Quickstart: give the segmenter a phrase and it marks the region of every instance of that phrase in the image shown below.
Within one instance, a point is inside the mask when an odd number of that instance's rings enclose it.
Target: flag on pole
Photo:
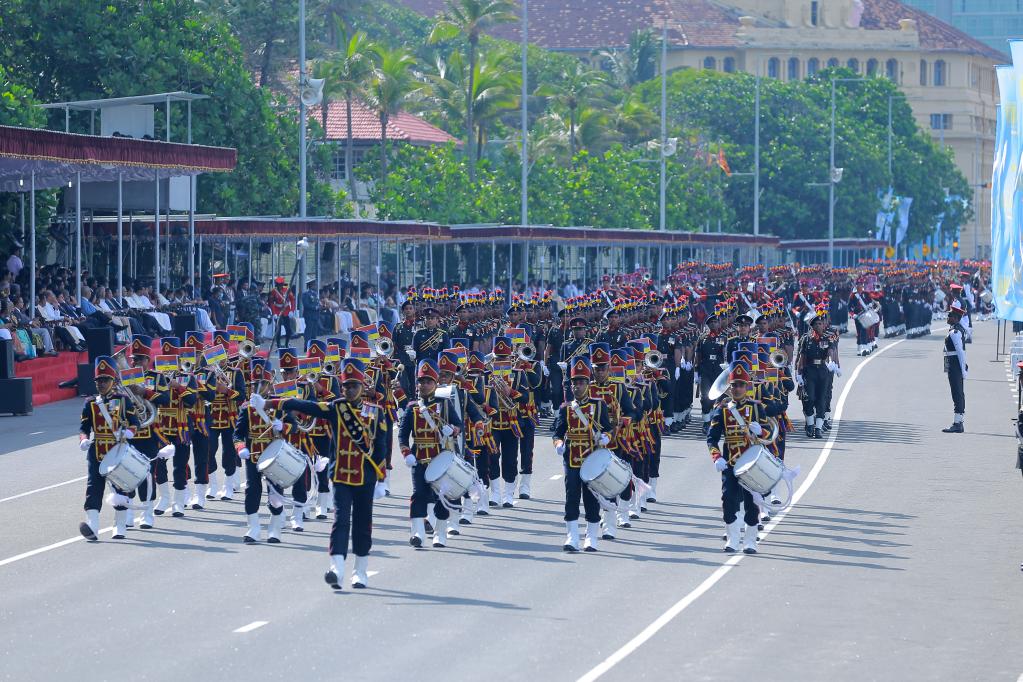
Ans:
[[[159,373],[167,373],[175,371],[178,369],[178,356],[174,355],[157,355],[155,361],[155,370]]]
[[[281,382],[273,384],[273,389],[275,397],[288,398],[298,398],[298,386],[297,381],[293,380],[289,381]]]
[[[144,370],[140,367],[132,367],[130,368],[120,370],[120,382],[125,386],[140,385],[144,383],[145,375]]]
[[[207,365],[214,365],[227,360],[228,356],[227,352],[222,345],[218,344],[202,351],[204,358]]]

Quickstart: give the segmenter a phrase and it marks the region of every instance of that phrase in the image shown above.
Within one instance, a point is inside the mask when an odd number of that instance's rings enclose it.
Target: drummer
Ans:
[[[578,357],[573,359],[569,374],[573,399],[563,404],[557,413],[553,428],[555,450],[563,459],[566,501],[564,519],[566,523],[567,536],[563,548],[565,552],[579,552],[579,503],[582,498],[587,524],[586,552],[597,552],[600,533],[600,506],[595,496],[583,483],[580,475],[583,462],[595,449],[606,447],[610,441],[611,424],[605,403],[601,400],[591,399],[590,392],[591,366],[588,358]]]
[[[134,411],[129,408],[129,399],[115,387],[119,374],[112,357],[103,355],[95,358],[94,375],[98,395],[88,399],[82,409],[80,428],[80,449],[85,452],[88,466],[85,505],[86,520],[80,524],[79,531],[87,540],[96,541],[99,528],[99,517],[106,485],[106,476],[100,472],[100,464],[108,453],[120,443],[132,439],[137,422]],[[134,491],[122,491],[114,487],[115,531],[112,539],[124,539],[126,532],[129,499],[134,497]]]
[[[437,399],[436,392],[439,371],[436,361],[429,359],[419,362],[417,373],[418,400],[409,402],[403,414],[399,429],[399,446],[406,465],[412,470],[413,490],[410,502],[411,534],[409,542],[412,547],[422,548],[425,537],[425,521],[428,504],[435,503],[436,522],[433,543],[433,547],[445,547],[447,542],[447,528],[449,511],[439,500],[425,478],[426,470],[431,460],[442,452],[442,440],[458,437],[462,427],[462,421],[456,413],[450,401]]]
[[[384,476],[386,432],[378,427],[380,423],[375,412],[365,409],[362,396],[367,379],[362,361],[347,359],[341,365],[342,396],[329,402],[293,399],[265,401],[267,405],[308,415],[329,423],[334,431],[333,481],[334,519],[329,545],[330,567],[323,577],[333,589],[340,589],[345,577],[345,565],[350,537],[355,559],[351,584],[353,588],[365,588],[368,584],[368,555],[372,545],[372,520],[374,491],[379,489],[382,497]],[[260,406],[264,401],[258,396],[253,396],[253,403]]]
[[[466,439],[463,455],[466,460],[475,467],[482,477],[481,470],[489,470],[489,457],[479,455],[482,451],[481,445],[485,420],[485,414],[469,393],[475,389],[473,380],[460,378],[460,371],[457,352],[452,349],[448,349],[441,352],[438,364],[439,374],[439,383],[443,386],[451,386],[458,389],[459,411],[465,425]],[[459,521],[459,525],[470,525],[474,514],[473,502],[467,494],[462,502],[462,507]],[[481,506],[486,507],[486,501],[481,499]]]
[[[712,413],[706,441],[715,467],[721,475],[722,485],[722,511],[727,530],[727,540],[723,551],[731,553],[738,550],[744,521],[746,526],[743,547],[743,553],[753,554],[757,553],[757,528],[759,520],[759,510],[750,492],[740,485],[734,471],[734,463],[754,443],[754,439],[765,433],[769,422],[763,405],[749,397],[749,392],[752,386],[752,378],[743,363],[737,363],[728,375],[729,387],[727,397],[720,401]],[[744,509],[744,518],[738,518],[740,503]],[[724,450],[718,446],[724,437]]]
[[[160,449],[168,444],[155,423],[146,426],[142,426],[142,418],[139,414],[139,425],[136,429],[131,444],[150,459],[150,474],[139,487],[139,498],[143,505],[143,510],[140,528],[145,529],[152,528],[155,522],[154,510],[156,489],[153,478],[153,471]],[[132,366],[144,371],[144,387],[141,392],[141,397],[151,403],[155,409],[169,405],[170,391],[167,387],[160,388],[159,375],[151,369],[151,353],[152,337],[136,334],[132,339],[130,350]]]

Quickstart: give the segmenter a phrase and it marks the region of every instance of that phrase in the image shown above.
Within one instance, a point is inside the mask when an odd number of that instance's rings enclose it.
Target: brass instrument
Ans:
[[[779,348],[771,352],[769,359],[770,364],[777,369],[785,368],[788,364],[789,359],[787,353],[783,350]]]
[[[377,356],[378,356],[390,359],[393,355],[394,351],[394,343],[390,338],[384,337],[380,337],[374,343],[374,350]]]
[[[136,411],[140,416],[140,421],[139,428],[145,428],[150,426],[157,421],[157,409],[154,404],[138,395],[134,387],[124,386],[118,377],[118,385],[132,402]],[[119,371],[132,368],[127,359],[127,354],[128,346],[124,346],[112,356]]]
[[[663,366],[665,359],[664,355],[658,351],[654,350],[649,350],[644,357],[644,364],[647,368],[654,369],[659,369]]]
[[[516,346],[514,350],[516,355],[520,361],[527,362],[532,362],[536,355],[536,349],[534,345],[530,343],[523,343]]]

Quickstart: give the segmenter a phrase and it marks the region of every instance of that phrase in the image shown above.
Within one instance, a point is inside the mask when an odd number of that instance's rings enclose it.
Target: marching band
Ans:
[[[757,529],[783,506],[778,490],[798,472],[785,466],[785,446],[794,429],[786,413],[793,391],[801,404],[806,438],[820,439],[830,430],[833,381],[842,374],[838,346],[852,316],[858,356],[869,355],[882,335],[929,334],[931,319],[949,304],[944,356],[955,407],[951,432],[963,432],[965,356],[969,335],[958,269],[866,263],[857,268],[743,267],[682,263],[659,285],[645,271],[605,278],[599,290],[559,301],[554,292],[507,296],[502,290],[410,289],[397,326],[381,322],[358,327],[345,338],[309,339],[305,351],[282,345],[273,364],[258,349],[251,324],[157,340],[137,334],[123,351],[95,359],[96,394],[83,407],[79,436],[88,471],[82,536],[96,541],[104,498],[114,508],[115,540],[136,524],[147,530],[167,511],[177,518],[244,493],[245,544],[262,540],[260,510],[265,501],[269,514],[266,543],[280,544],[291,504],[290,532],[303,532],[306,520],[333,518],[325,580],[335,590],[344,585],[349,548],[354,556],[350,586],[367,588],[374,500],[393,494],[392,448],[410,470],[410,546],[443,548],[465,527],[496,509],[512,510],[532,498],[535,440],[546,424],[563,465],[565,552],[594,551],[639,520],[656,499],[666,437],[691,430],[697,398],[701,431],[721,480],[725,552],[757,553]],[[281,311],[294,303],[281,293]]]

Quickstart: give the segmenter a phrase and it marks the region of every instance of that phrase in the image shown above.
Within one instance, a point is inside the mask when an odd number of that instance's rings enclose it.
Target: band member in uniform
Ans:
[[[438,367],[435,361],[427,359],[419,362],[417,373],[419,399],[409,402],[404,412],[399,429],[399,446],[407,466],[412,470],[413,490],[410,502],[411,534],[410,546],[422,548],[425,537],[425,521],[428,504],[437,502],[436,495],[425,479],[426,469],[432,459],[442,452],[442,442],[457,437],[463,424],[448,400],[438,399],[435,394],[439,377]],[[442,503],[434,505],[437,519],[433,542],[433,547],[445,547],[447,542],[447,524],[450,513]]]
[[[85,452],[88,466],[85,503],[86,520],[80,524],[79,529],[82,535],[89,540],[96,541],[99,528],[99,517],[106,485],[106,477],[100,473],[100,464],[106,455],[119,443],[133,438],[137,420],[133,411],[129,408],[127,396],[118,391],[116,385],[119,375],[113,358],[109,356],[100,356],[95,359],[94,374],[98,395],[87,400],[82,410],[80,428],[80,449]],[[122,491],[114,487],[116,498],[114,539],[124,539],[126,531],[128,512],[128,499],[134,496],[134,491]]]
[[[949,331],[944,341],[944,368],[947,375],[950,387],[954,410],[953,424],[942,431],[946,433],[964,433],[965,396],[964,387],[964,382],[968,374],[968,367],[965,350],[967,333],[961,323],[966,310],[957,302],[953,302],[948,312]]]
[[[162,435],[156,425],[157,415],[153,414],[153,423],[145,425],[140,414],[131,444],[150,459],[150,475],[139,487],[139,497],[143,507],[140,529],[151,529],[155,522],[154,516],[155,494],[156,490],[154,472],[160,449],[168,444]],[[131,349],[132,366],[144,370],[144,386],[141,391],[141,398],[150,402],[155,409],[167,405],[169,399],[167,387],[161,388],[160,376],[151,369],[151,337],[140,335],[132,336]],[[164,471],[166,476],[165,460],[158,460],[164,463]],[[129,514],[129,527],[131,524],[131,515]]]
[[[521,394],[522,398],[519,404],[519,426],[518,447],[519,481],[518,498],[526,500],[530,499],[532,471],[535,436],[535,429],[538,423],[538,418],[536,400],[537,392],[543,380],[542,364],[534,360],[518,359],[512,367],[512,392]],[[511,495],[514,495],[514,480],[513,478]]]
[[[296,312],[296,302],[295,295],[287,285],[284,276],[277,276],[274,281],[274,286],[269,295],[268,304],[275,321],[276,336],[275,343],[278,347],[288,346],[293,335],[291,316]],[[280,332],[283,328],[285,340],[281,342]]]
[[[440,385],[457,388],[459,412],[464,425],[465,443],[463,454],[466,460],[476,468],[483,482],[487,484],[489,468],[489,459],[483,448],[483,440],[486,417],[479,404],[473,399],[472,393],[477,390],[473,378],[461,378],[457,352],[448,348],[441,353],[438,365]],[[474,513],[473,502],[470,495],[463,497],[459,525],[470,525]],[[480,499],[480,506],[485,509],[488,500]]]
[[[291,424],[285,424],[278,409],[263,409],[263,393],[270,389],[272,377],[266,368],[266,359],[255,357],[250,362],[250,377],[251,387],[249,401],[240,412],[235,431],[235,448],[246,465],[246,481],[244,505],[248,526],[243,539],[246,544],[259,542],[260,532],[259,507],[263,492],[263,477],[257,466],[261,454],[272,441],[283,433],[291,430]],[[267,539],[270,544],[280,543],[280,534],[285,520],[283,491],[271,482],[267,480],[268,504],[271,516]]]
[[[315,466],[308,466],[292,487],[293,512],[291,522],[292,531],[304,532],[305,507],[308,499],[308,493],[312,485]],[[278,349],[278,363],[284,382],[299,381],[297,349],[289,347]],[[306,455],[311,465],[315,464],[316,458],[311,452],[311,447],[305,432],[296,426],[288,430],[282,435],[288,443]],[[307,398],[312,395],[307,384],[299,383],[300,396]],[[284,421],[291,423],[296,422],[295,416],[285,412],[286,417]]]
[[[187,501],[187,489],[190,427],[192,411],[197,400],[193,357],[191,369],[187,365],[180,352],[189,350],[180,348],[180,341],[175,337],[166,337],[161,340],[163,355],[179,355],[179,371],[170,379],[168,403],[158,409],[159,429],[168,442],[174,446],[174,452],[171,459],[173,490],[172,499],[166,484],[166,470],[164,465],[162,478],[159,466],[157,470],[157,481],[161,494],[154,511],[160,516],[169,506],[172,510],[172,516],[179,517],[184,516],[184,507]]]
[[[334,501],[335,514],[328,548],[330,567],[323,578],[334,589],[340,589],[345,577],[345,565],[350,537],[355,559],[351,582],[352,588],[365,588],[368,584],[368,555],[372,546],[372,519],[375,490],[384,477],[383,432],[378,429],[378,409],[363,404],[362,393],[367,379],[362,361],[345,359],[342,364],[340,374],[342,396],[328,401],[297,400],[267,401],[271,403],[279,402],[283,410],[297,412],[330,422],[335,435],[333,463]],[[253,396],[253,402],[258,406],[263,402],[259,396]]]
[[[235,366],[225,367],[208,378],[206,398],[209,402],[209,455],[211,462],[210,489],[206,499],[215,499],[218,495],[223,500],[230,500],[239,486],[237,473],[238,457],[233,445],[233,432],[237,419],[240,406],[246,401],[245,382],[245,373],[235,362]],[[215,471],[218,448],[221,452],[221,461],[225,477],[223,490],[218,491]],[[226,331],[216,331],[214,335],[214,344],[223,346],[226,351],[231,335]]]
[[[194,510],[204,509],[211,474],[216,468],[215,458],[211,462],[209,423],[210,411],[208,402],[216,393],[216,378],[212,369],[204,365],[203,352],[205,348],[205,336],[203,332],[189,330],[186,334],[185,347],[195,349],[197,370],[193,376],[196,401],[190,411],[189,428],[189,438],[192,454],[195,495],[188,505]]]
[[[557,324],[551,326],[546,339],[543,358],[548,370],[549,398],[554,412],[558,411],[564,399],[564,373],[558,363],[561,359],[562,348],[565,342],[568,331],[569,316],[567,309],[562,309],[557,314]]]
[[[607,446],[610,441],[611,425],[606,407],[602,400],[591,400],[589,383],[592,373],[588,359],[584,357],[574,357],[569,372],[571,384],[572,399],[562,405],[555,418],[553,439],[556,452],[563,458],[565,489],[565,518],[567,535],[562,549],[567,552],[579,552],[579,506],[581,497],[587,524],[585,551],[594,552],[598,550],[598,539],[600,535],[600,506],[595,496],[582,481],[580,471],[584,461],[595,449]]]
[[[339,366],[328,362],[329,343],[316,339],[310,339],[307,344],[307,357],[319,359],[322,368],[303,388],[305,399],[313,402],[327,403],[341,396],[341,387],[335,373]],[[315,462],[317,457],[326,457],[329,461],[334,451],[332,440],[333,433],[330,420],[316,419],[312,427],[306,434],[311,456]],[[327,519],[327,514],[331,507],[330,472],[334,462],[330,461],[322,468],[317,467],[315,472],[317,493],[316,510],[316,519]]]
[[[694,363],[699,376],[701,409],[703,417],[703,432],[706,433],[709,427],[711,414],[715,402],[708,397],[709,390],[722,371],[722,365],[726,360],[724,355],[725,339],[720,332],[721,318],[717,311],[707,319],[707,330],[697,340],[694,358]]]
[[[414,335],[412,344],[416,361],[431,360],[436,363],[442,350],[449,347],[449,337],[446,331],[439,327],[440,319],[440,314],[436,307],[426,307],[423,312],[426,322],[425,328],[418,330]]]
[[[413,346],[416,329],[416,311],[414,302],[410,299],[403,302],[400,309],[401,320],[395,327],[393,333],[393,340],[395,347],[394,357],[403,367],[401,378],[404,391],[408,394],[414,393],[415,355]]]
[[[824,309],[819,309],[811,322],[811,329],[801,338],[796,362],[797,384],[801,384],[805,392],[804,413],[806,420],[806,433],[808,437],[819,439],[823,438],[824,417],[827,411],[828,386],[832,369],[832,341],[827,333],[825,313]]]
[[[729,374],[729,394],[714,410],[706,439],[712,460],[722,479],[722,503],[723,519],[727,529],[727,541],[723,551],[732,552],[738,551],[743,522],[746,526],[743,547],[743,553],[753,554],[757,553],[757,529],[759,521],[759,511],[751,493],[739,484],[734,471],[735,462],[754,440],[764,434],[768,426],[768,421],[762,404],[750,398],[748,394],[752,380],[744,365],[739,362]],[[744,518],[738,518],[740,503],[744,510]],[[719,445],[723,437],[723,448]]]
[[[589,351],[589,345],[593,342],[591,338],[587,336],[587,327],[585,319],[577,316],[571,319],[569,325],[571,336],[562,346],[561,354],[559,359],[564,378],[562,388],[563,400],[567,400],[572,395],[569,378],[569,369],[577,357],[588,357]]]

